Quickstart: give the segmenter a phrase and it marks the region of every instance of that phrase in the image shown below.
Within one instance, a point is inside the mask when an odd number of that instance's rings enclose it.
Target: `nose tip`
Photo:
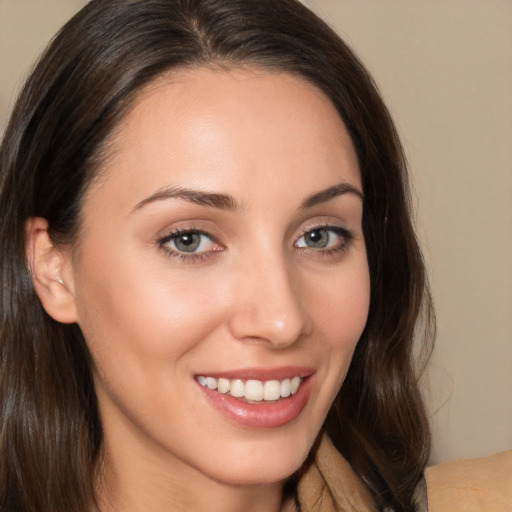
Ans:
[[[264,340],[276,348],[286,348],[294,343],[311,330],[311,323],[303,303],[303,299],[298,283],[294,281],[286,268],[268,270],[267,268],[260,273],[252,271],[250,278],[240,280],[236,297],[236,304],[230,319],[230,328],[234,337],[241,340]]]

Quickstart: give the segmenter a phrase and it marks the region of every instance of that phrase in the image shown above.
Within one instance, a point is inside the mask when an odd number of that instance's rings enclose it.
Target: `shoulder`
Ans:
[[[428,468],[425,474],[427,485],[429,512],[512,512],[512,449],[488,457],[450,462]]]

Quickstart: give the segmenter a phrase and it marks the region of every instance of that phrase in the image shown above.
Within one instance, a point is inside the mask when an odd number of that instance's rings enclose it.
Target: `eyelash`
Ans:
[[[157,241],[157,245],[162,249],[167,256],[174,257],[186,262],[197,262],[204,261],[212,256],[217,252],[222,252],[223,248],[218,248],[220,249],[194,253],[192,252],[188,253],[177,250],[169,249],[167,245],[169,243],[187,235],[199,235],[207,238],[220,247],[222,246],[210,234],[203,230],[190,227],[185,228],[179,228]]]
[[[157,241],[157,245],[162,249],[167,256],[177,258],[183,261],[192,263],[205,261],[219,252],[223,252],[224,248],[215,239],[212,235],[203,230],[190,227],[179,228]],[[347,252],[354,238],[353,233],[348,229],[337,226],[323,225],[306,228],[293,245],[302,252],[311,253],[320,258],[333,257]],[[187,235],[199,235],[207,238],[213,243],[218,245],[219,249],[210,250],[201,252],[191,252],[189,253],[169,248],[167,244]],[[324,231],[329,233],[333,233],[343,241],[332,248],[328,249],[317,248],[297,245],[298,241],[307,235],[316,231]]]
[[[304,252],[313,253],[315,257],[325,258],[326,257],[332,257],[346,253],[349,249],[355,237],[353,233],[346,228],[328,225],[317,225],[319,226],[308,227],[301,235],[298,239],[299,240],[308,234],[310,234],[316,231],[323,231],[333,233],[341,239],[341,243],[336,244],[333,248],[326,249],[309,247],[298,247],[296,241],[294,245]]]

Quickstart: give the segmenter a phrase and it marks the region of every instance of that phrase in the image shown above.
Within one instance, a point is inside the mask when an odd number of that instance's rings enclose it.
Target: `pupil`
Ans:
[[[193,237],[190,235],[183,235],[180,240],[182,244],[188,246],[192,244],[193,242]]]
[[[308,235],[307,240],[307,244],[311,247],[316,247],[316,248],[320,247],[322,248],[326,246],[328,242],[328,234],[325,230],[321,229],[311,231]]]
[[[176,248],[181,251],[188,252],[192,252],[197,249],[199,245],[200,239],[199,235],[194,233],[187,233],[189,234],[184,234],[177,238],[175,242]]]

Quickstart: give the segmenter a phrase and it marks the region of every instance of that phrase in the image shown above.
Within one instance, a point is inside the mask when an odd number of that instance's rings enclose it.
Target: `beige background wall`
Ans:
[[[415,188],[419,231],[424,244],[438,316],[438,342],[429,373],[429,398],[435,436],[432,462],[483,455],[512,447],[512,0],[432,0],[421,2],[410,0],[308,0],[308,4],[323,16],[349,42],[372,72],[397,122],[409,158]],[[0,130],[6,122],[14,96],[35,57],[62,23],[84,4],[85,0],[0,0]]]

